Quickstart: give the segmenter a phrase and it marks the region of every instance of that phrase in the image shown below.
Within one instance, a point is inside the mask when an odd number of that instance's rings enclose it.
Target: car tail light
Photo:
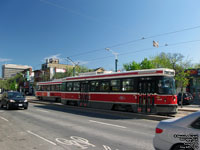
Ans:
[[[157,134],[159,134],[163,132],[163,129],[157,128],[155,129],[157,130],[155,130]]]
[[[189,100],[189,97],[187,97],[183,99],[188,100]]]

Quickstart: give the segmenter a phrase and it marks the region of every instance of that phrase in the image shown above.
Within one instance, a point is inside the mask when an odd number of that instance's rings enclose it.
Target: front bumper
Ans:
[[[9,105],[10,108],[27,108],[28,106],[28,102],[10,102]]]
[[[156,112],[159,114],[176,114],[177,112],[178,105],[156,105]]]

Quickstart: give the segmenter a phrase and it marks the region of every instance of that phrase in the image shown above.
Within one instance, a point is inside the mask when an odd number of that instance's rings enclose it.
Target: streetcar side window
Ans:
[[[109,81],[101,81],[100,86],[100,91],[102,92],[106,92],[110,91],[109,86],[110,88],[109,83]]]
[[[68,82],[66,88],[67,91],[72,91],[72,82]]]
[[[42,91],[46,91],[47,87],[46,89],[46,85],[43,85],[42,87]]]
[[[56,85],[55,86],[55,91],[60,91],[60,85],[58,84]]]
[[[66,91],[66,83],[62,83],[61,87],[61,91]]]
[[[51,85],[51,91],[54,91],[54,85]]]
[[[111,86],[110,84],[111,88],[112,93],[113,92],[117,92],[121,91],[121,86],[120,82],[121,84],[120,80],[111,80]]]
[[[90,84],[90,91],[93,92],[98,92],[99,90],[99,81],[91,81]]]
[[[47,85],[47,91],[50,91],[50,85]]]
[[[126,92],[130,92],[134,91],[134,79],[123,79],[122,82],[122,91]]]
[[[80,91],[80,82],[74,82],[73,85],[73,91],[77,91],[76,92]]]
[[[39,85],[36,87],[37,91],[41,91],[41,86]]]

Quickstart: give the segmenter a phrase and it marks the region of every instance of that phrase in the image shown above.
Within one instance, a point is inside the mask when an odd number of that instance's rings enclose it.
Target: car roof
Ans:
[[[163,122],[167,123],[170,123],[171,124],[180,126],[185,127],[189,125],[194,121],[200,117],[200,111],[199,111],[192,113],[186,116],[179,118],[169,119],[161,121],[161,122],[165,123]]]

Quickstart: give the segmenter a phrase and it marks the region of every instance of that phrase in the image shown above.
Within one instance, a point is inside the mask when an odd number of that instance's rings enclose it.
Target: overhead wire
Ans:
[[[195,29],[200,28],[200,24],[199,26],[189,27],[191,28],[185,28],[183,29],[170,32],[163,33],[159,34],[146,37],[142,37],[142,38],[129,41],[120,43],[118,44],[113,45],[109,46],[106,46],[110,48],[118,47],[126,45],[137,42],[144,40],[145,40],[157,37],[168,35],[182,32],[190,30],[194,30]],[[105,50],[106,47],[102,48],[100,48],[93,50],[88,51],[81,53],[69,56],[70,57],[74,57],[88,54],[89,53],[93,53],[101,50]]]
[[[188,41],[180,42],[170,44],[166,44],[161,46],[158,47],[160,48],[167,47],[179,45],[191,43],[200,42],[200,40],[192,40]],[[125,55],[133,53],[136,53],[145,51],[154,50],[158,48],[152,47],[151,48],[147,48],[134,51],[130,51],[125,53],[122,53],[118,54],[118,56]],[[113,55],[111,56],[101,57],[99,58],[88,60],[88,62],[97,61],[99,60],[108,58],[113,57]]]

